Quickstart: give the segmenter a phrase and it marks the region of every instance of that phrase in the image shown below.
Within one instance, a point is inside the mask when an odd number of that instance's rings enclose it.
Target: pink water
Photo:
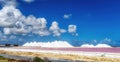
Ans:
[[[25,49],[38,50],[54,50],[67,51],[77,51],[90,52],[102,52],[115,53],[120,53],[120,48],[79,48],[81,47],[75,48],[48,48],[34,47],[17,47],[21,49]]]

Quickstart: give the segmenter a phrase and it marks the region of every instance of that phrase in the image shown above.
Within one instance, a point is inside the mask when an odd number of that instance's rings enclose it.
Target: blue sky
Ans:
[[[12,35],[17,36],[19,38],[23,38],[27,41],[33,41],[35,40],[40,41],[40,38],[45,39],[41,41],[47,40],[45,41],[52,40],[68,40],[71,44],[73,40],[78,40],[89,41],[96,40],[100,41],[106,38],[110,38],[111,40],[115,42],[117,39],[117,41],[120,40],[120,5],[120,1],[118,0],[17,0],[17,4],[16,8],[19,9],[24,16],[34,15],[37,18],[45,18],[47,21],[47,27],[50,27],[53,21],[59,22],[58,23],[60,28],[65,29],[67,32],[68,30],[68,26],[70,25],[74,25],[78,28],[76,28],[76,32],[72,33],[66,32],[57,37],[51,35],[47,36],[41,36],[34,34],[30,37],[26,35],[25,36],[13,34],[11,34],[8,36]],[[2,8],[4,6],[1,6],[1,10]],[[29,40],[26,38],[30,38]],[[2,32],[2,27],[1,30]],[[75,35],[78,34],[77,36]]]
[[[119,26],[120,20],[120,7],[119,9],[120,3],[119,5],[120,1],[118,0],[44,0],[37,0],[31,3],[28,3],[28,4],[24,2],[21,2],[20,6],[20,10],[26,15],[33,14],[37,17],[44,17],[48,20],[48,24],[52,22],[51,21],[55,20],[59,22],[61,27],[63,27],[63,28],[69,24],[76,24],[78,29],[79,37],[81,39],[99,39],[99,40],[104,38],[109,37],[115,40],[119,40],[120,34],[120,28],[119,30],[120,24]],[[68,19],[64,19],[63,16],[65,14],[72,14],[72,16]],[[28,10],[31,9],[30,11]]]

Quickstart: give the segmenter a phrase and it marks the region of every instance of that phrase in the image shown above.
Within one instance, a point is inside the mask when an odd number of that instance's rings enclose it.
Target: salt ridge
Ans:
[[[34,46],[47,47],[75,47],[73,46],[66,41],[56,41],[58,40],[51,42],[35,42],[37,41],[32,42],[28,42],[23,45],[24,46]],[[95,45],[89,44],[84,44],[79,47],[112,47],[110,45],[104,44],[98,44],[94,46]]]
[[[110,45],[104,44],[98,44],[95,46],[91,44],[84,44],[80,47],[112,47]]]
[[[39,42],[33,41],[35,42],[28,42],[23,45],[24,46],[35,46],[48,47],[74,47],[71,45],[66,41],[59,41],[47,42]]]

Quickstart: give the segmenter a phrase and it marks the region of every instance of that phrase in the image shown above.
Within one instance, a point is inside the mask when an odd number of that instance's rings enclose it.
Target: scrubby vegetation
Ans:
[[[35,57],[33,60],[33,62],[45,62],[45,61],[38,57]]]
[[[16,60],[3,57],[4,56],[0,56],[0,62],[11,62],[16,61]]]
[[[46,62],[44,60],[38,57],[33,58],[33,61],[25,60],[18,60],[14,59],[6,58],[2,56],[0,56],[0,62]]]
[[[0,56],[0,62],[29,62],[29,59],[28,61],[26,60],[18,60],[7,58],[6,58],[2,56]]]

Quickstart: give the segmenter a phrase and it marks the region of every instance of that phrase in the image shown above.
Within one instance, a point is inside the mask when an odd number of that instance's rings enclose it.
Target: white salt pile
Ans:
[[[71,45],[66,41],[59,41],[47,42],[39,42],[33,41],[35,42],[28,42],[23,45],[24,46],[35,46],[48,47],[74,47]]]
[[[91,44],[84,44],[80,47],[112,47],[110,45],[104,44],[98,44],[95,46]]]
[[[80,47],[96,47],[94,45],[90,44],[84,44]]]
[[[94,47],[112,47],[110,45],[104,44],[99,44]]]

